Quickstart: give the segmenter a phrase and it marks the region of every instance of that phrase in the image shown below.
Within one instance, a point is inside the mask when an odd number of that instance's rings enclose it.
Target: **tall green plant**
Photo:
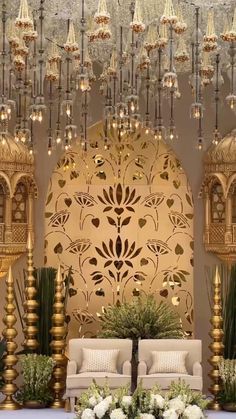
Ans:
[[[50,356],[51,354],[51,346],[50,348],[51,336],[50,332],[52,325],[53,306],[55,291],[55,285],[56,269],[49,267],[44,267],[40,268],[36,268],[33,273],[36,280],[37,297],[38,305],[38,330],[39,328],[38,340],[39,344],[38,353],[43,355]],[[27,272],[24,270],[24,278],[16,280],[15,296],[17,309],[22,328],[22,331],[24,328],[23,316],[24,314],[23,304],[25,299],[24,292]],[[71,285],[73,285],[73,279],[71,273],[71,267],[64,279],[64,301],[65,313],[66,311],[67,303]],[[69,321],[69,315],[66,318],[67,324]]]
[[[6,342],[4,338],[1,338],[0,341],[0,390],[3,384],[3,379],[2,374],[4,370],[3,356],[4,356],[6,348]]]
[[[224,342],[224,359],[236,359],[236,265],[233,265],[229,274],[227,278],[222,280],[222,292],[223,320]]]

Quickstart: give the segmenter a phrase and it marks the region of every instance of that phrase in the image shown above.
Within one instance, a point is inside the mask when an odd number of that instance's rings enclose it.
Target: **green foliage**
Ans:
[[[130,302],[121,303],[121,305],[109,306],[101,317],[101,330],[98,336],[105,338],[129,338],[134,340],[145,339],[183,338],[183,332],[180,320],[179,315],[175,312],[165,303],[158,303],[153,295],[149,295],[147,296],[136,297]]]
[[[209,402],[204,395],[200,392],[189,389],[191,388],[183,381],[185,380],[180,380],[177,382],[172,382],[170,386],[169,390],[166,395],[168,399],[172,399],[181,396],[179,397],[183,396],[185,400],[186,404],[195,405],[199,406],[202,410],[205,410]]]
[[[4,338],[1,338],[0,341],[0,388],[2,387],[3,383],[2,372],[3,374],[4,368],[3,357],[5,353],[6,347],[6,342]]]
[[[220,399],[222,403],[226,403],[231,402],[236,403],[236,360],[234,359],[222,359],[219,364],[219,370],[220,376],[222,383],[223,390],[220,395]]]
[[[20,402],[31,401],[37,401],[43,404],[47,404],[49,402],[53,399],[50,387],[50,382],[52,375],[54,364],[53,358],[42,355],[32,354],[27,355],[23,355],[21,358],[22,373],[24,382],[22,387],[17,394],[17,398]]]
[[[50,348],[51,336],[50,332],[52,325],[53,306],[55,291],[55,285],[56,269],[49,267],[44,267],[40,268],[35,268],[33,274],[36,280],[37,297],[38,307],[38,327],[39,331],[38,338],[39,345],[38,352],[43,355],[50,356],[51,354],[51,346]],[[22,328],[22,331],[24,328],[23,318],[24,312],[23,306],[25,298],[24,292],[27,274],[27,271],[24,271],[24,279],[16,279],[15,297],[17,309]],[[71,273],[71,267],[64,279],[64,301],[65,313],[68,300],[70,285],[73,284],[73,279]],[[67,320],[67,324],[70,320],[68,315]]]
[[[224,359],[236,359],[236,265],[233,265],[231,269],[230,275],[226,278],[222,278],[222,291],[223,321],[224,339],[223,344],[224,342]]]

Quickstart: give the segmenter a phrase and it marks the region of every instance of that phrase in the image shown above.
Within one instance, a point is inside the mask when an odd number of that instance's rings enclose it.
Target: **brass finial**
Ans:
[[[51,405],[52,408],[60,408],[65,406],[65,402],[62,398],[65,387],[65,372],[66,374],[65,365],[66,361],[65,354],[66,338],[65,315],[64,301],[63,288],[63,281],[61,273],[61,269],[59,265],[58,269],[55,282],[55,293],[53,309],[52,323],[52,327],[50,332],[52,336],[51,349],[52,347],[52,356],[56,364],[54,368],[53,375],[53,382],[54,400]]]
[[[17,319],[14,313],[15,309],[14,298],[14,287],[11,267],[9,267],[8,275],[6,281],[6,301],[5,310],[6,314],[3,319],[3,321],[6,327],[2,333],[6,341],[6,354],[3,360],[5,368],[3,374],[4,381],[4,385],[1,391],[6,397],[0,405],[0,409],[7,410],[16,410],[21,408],[20,405],[12,398],[17,390],[17,387],[14,381],[18,375],[15,366],[17,362],[17,357],[15,353],[17,346],[15,339],[17,335],[17,331],[14,326],[17,320]]]
[[[38,333],[38,329],[37,325],[38,317],[37,313],[38,303],[36,297],[37,296],[36,281],[33,275],[33,246],[32,241],[31,232],[29,232],[27,242],[27,275],[25,293],[25,297],[24,308],[25,312],[24,317],[25,326],[24,331],[25,339],[23,345],[26,349],[35,352],[39,344],[37,338]]]
[[[222,357],[224,345],[223,344],[223,331],[222,327],[223,323],[222,314],[221,289],[221,279],[219,274],[218,265],[216,268],[215,275],[213,281],[213,304],[211,321],[212,328],[209,334],[212,339],[212,342],[209,346],[209,348],[213,354],[210,358],[209,362],[213,368],[210,372],[209,375],[213,382],[208,390],[213,394],[213,400],[209,403],[208,408],[215,410],[222,410],[218,399],[219,393],[221,390],[220,378],[218,365],[220,360]]]

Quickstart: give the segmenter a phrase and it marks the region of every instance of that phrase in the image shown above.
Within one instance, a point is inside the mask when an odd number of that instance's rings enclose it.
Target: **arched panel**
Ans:
[[[192,194],[185,174],[176,156],[164,143],[142,133],[131,136],[128,144],[120,145],[114,138],[110,138],[110,149],[105,151],[102,142],[98,149],[90,147],[86,155],[76,146],[62,157],[52,175],[45,209],[45,250],[47,264],[57,266],[60,262],[66,273],[72,265],[74,282],[70,292],[72,296],[69,306],[72,321],[70,327],[71,336],[81,335],[94,333],[97,327],[97,315],[105,306],[129,299],[133,296],[142,293],[154,293],[158,300],[168,301],[181,316],[185,330],[191,334],[193,330],[193,205]],[[101,136],[102,124],[97,124],[90,129],[89,138],[92,146]]]

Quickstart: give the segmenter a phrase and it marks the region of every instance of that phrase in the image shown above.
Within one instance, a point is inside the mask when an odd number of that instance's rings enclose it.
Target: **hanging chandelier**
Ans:
[[[119,143],[127,143],[131,134],[143,128],[145,134],[154,136],[156,140],[166,139],[172,141],[178,137],[175,119],[175,103],[181,95],[178,82],[180,73],[189,73],[189,82],[193,97],[189,116],[197,121],[197,149],[202,150],[203,144],[204,95],[209,84],[213,84],[215,105],[215,124],[212,141],[216,145],[220,139],[219,126],[219,109],[220,87],[225,76],[230,78],[230,89],[224,102],[232,110],[236,110],[236,75],[235,71],[236,21],[236,9],[233,1],[205,1],[171,0],[159,1],[149,0],[145,6],[143,1],[108,0],[65,0],[61,6],[54,0],[2,0],[1,21],[0,120],[0,141],[4,142],[10,131],[16,141],[26,144],[30,153],[34,153],[34,139],[38,124],[44,125],[49,156],[55,147],[70,148],[74,140],[79,139],[81,147],[85,152],[90,145],[87,131],[90,113],[89,104],[95,93],[94,84],[99,83],[101,105],[103,109],[103,145],[105,149],[109,148],[111,138],[116,138]],[[164,127],[163,116],[163,101],[169,102],[169,121]],[[94,63],[101,69],[94,74]],[[224,22],[219,18],[223,14],[225,18]]]

